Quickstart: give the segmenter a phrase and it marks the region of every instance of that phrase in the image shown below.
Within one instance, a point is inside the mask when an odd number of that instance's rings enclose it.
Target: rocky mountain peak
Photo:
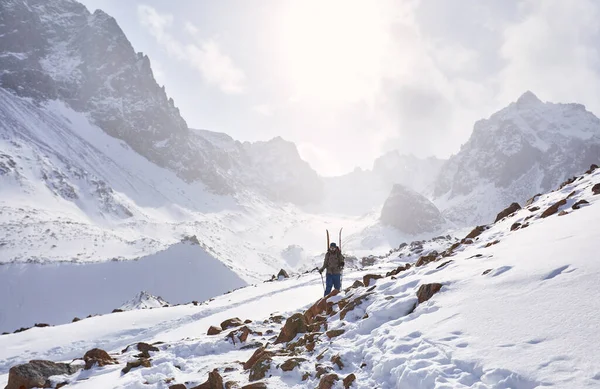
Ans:
[[[538,105],[543,103],[534,93],[528,90],[524,94],[520,96],[516,102],[516,105],[520,108],[526,108]]]

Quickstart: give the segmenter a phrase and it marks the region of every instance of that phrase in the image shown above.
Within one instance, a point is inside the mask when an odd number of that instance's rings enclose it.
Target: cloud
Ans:
[[[211,85],[217,86],[222,91],[227,94],[242,94],[245,90],[245,73],[233,61],[230,57],[223,52],[218,42],[213,39],[204,40],[199,38],[199,29],[189,22],[184,25],[185,30],[193,39],[193,43],[185,43],[178,39],[169,32],[174,20],[173,16],[169,14],[162,14],[152,7],[145,5],[138,5],[138,18],[140,22],[166,51],[168,55],[180,61],[187,63],[200,73],[204,81]]]
[[[271,105],[267,104],[259,104],[252,107],[252,110],[257,113],[264,116],[272,116],[273,114],[273,108]]]

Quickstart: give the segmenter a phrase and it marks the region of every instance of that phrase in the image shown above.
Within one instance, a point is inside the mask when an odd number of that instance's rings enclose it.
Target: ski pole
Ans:
[[[322,279],[322,283],[324,292],[325,292],[325,285],[322,273],[320,273]]]

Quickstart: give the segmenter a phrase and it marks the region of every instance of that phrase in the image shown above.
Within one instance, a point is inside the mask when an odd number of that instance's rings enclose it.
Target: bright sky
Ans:
[[[600,2],[593,0],[455,0],[381,0],[377,1],[331,0],[178,0],[81,0],[92,11],[99,8],[114,16],[136,49],[149,55],[157,82],[164,85],[190,127],[225,132],[239,140],[266,140],[279,135],[296,143],[302,156],[322,175],[333,175],[350,171],[357,167],[370,168],[374,159],[391,149],[423,156],[447,157],[457,151],[470,135],[473,123],[514,101],[526,90],[532,90],[541,100],[584,103],[593,112],[600,113],[600,22]]]

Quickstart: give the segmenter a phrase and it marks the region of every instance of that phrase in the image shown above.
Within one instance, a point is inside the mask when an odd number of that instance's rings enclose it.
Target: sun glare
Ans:
[[[388,41],[388,25],[382,3],[349,0],[315,1],[291,1],[280,21],[280,50],[288,79],[296,100],[308,99],[331,103],[350,102],[370,99],[378,87],[383,59]]]

